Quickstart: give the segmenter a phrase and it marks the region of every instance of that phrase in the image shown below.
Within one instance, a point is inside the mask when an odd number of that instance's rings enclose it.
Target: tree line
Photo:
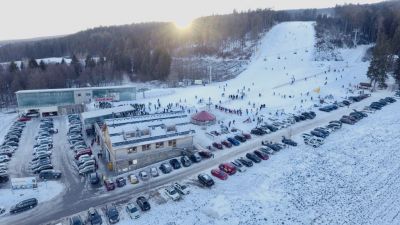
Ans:
[[[334,33],[339,33],[343,35],[335,41],[338,46],[345,45],[352,48],[355,44],[364,44],[375,43],[372,52],[372,56],[370,65],[368,69],[367,75],[373,85],[377,85],[381,87],[386,87],[386,81],[391,74],[398,84],[400,83],[400,1],[389,1],[380,3],[365,5],[356,5],[352,4],[348,5],[338,6],[334,7],[334,16],[317,16],[317,29],[323,29],[334,30]]]

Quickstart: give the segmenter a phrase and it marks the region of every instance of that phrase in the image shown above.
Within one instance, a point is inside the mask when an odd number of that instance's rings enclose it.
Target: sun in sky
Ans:
[[[179,29],[182,30],[186,30],[190,29],[193,21],[192,19],[188,19],[180,18],[181,19],[177,19],[173,21],[174,25]]]

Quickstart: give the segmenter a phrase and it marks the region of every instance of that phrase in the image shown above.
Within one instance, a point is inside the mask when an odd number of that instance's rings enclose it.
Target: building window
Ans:
[[[76,95],[79,97],[81,97],[81,94],[79,93]]]
[[[176,140],[171,140],[169,141],[168,142],[168,146],[176,147]]]
[[[156,149],[159,148],[163,148],[164,146],[164,142],[157,142],[156,145]]]
[[[132,147],[127,149],[128,154],[135,153],[137,152],[137,147]]]
[[[149,144],[145,145],[142,145],[142,151],[146,151],[151,149],[151,145]]]
[[[91,93],[86,93],[86,96],[90,97],[91,95]]]

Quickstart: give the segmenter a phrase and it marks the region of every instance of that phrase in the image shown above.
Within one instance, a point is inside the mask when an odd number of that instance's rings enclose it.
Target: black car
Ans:
[[[307,119],[313,119],[313,116],[307,112],[304,112],[300,114],[302,115]]]
[[[247,158],[256,163],[260,163],[261,161],[261,160],[258,156],[253,153],[247,153],[246,156]]]
[[[51,170],[42,170],[39,174],[39,178],[44,179],[59,179],[61,177],[62,173],[60,171],[56,170],[49,169]]]
[[[0,183],[5,183],[9,181],[9,175],[5,173],[1,173],[0,176]]]
[[[283,136],[282,143],[293,146],[297,146],[297,143],[291,139],[289,139],[284,137]]]
[[[39,201],[35,198],[31,198],[20,202],[14,206],[10,208],[10,214],[13,214],[25,211],[33,208],[37,206],[38,202]]]
[[[330,132],[324,129],[325,128],[318,127],[314,129],[314,130],[322,133],[327,136],[329,136]]]
[[[175,159],[171,159],[169,162],[173,168],[174,169],[180,169],[181,168],[181,164],[180,163],[177,159],[173,158]]]
[[[159,168],[162,172],[162,173],[167,174],[171,172],[172,171],[172,167],[170,165],[166,163],[162,163]]]
[[[182,156],[180,159],[181,162],[184,167],[188,167],[191,166],[192,162],[190,161],[189,157],[185,156]]]
[[[276,144],[272,143],[264,143],[264,145],[270,148],[275,151],[279,151],[283,148],[282,147]]]
[[[203,185],[207,187],[210,187],[214,185],[214,181],[209,175],[205,174],[199,174],[198,177],[199,182]]]
[[[89,208],[88,213],[88,223],[89,221],[91,225],[101,225],[102,223],[102,219],[100,215],[96,209],[94,208]]]
[[[266,134],[266,132],[260,128],[255,128],[251,130],[251,134],[258,135],[256,136],[261,136],[265,134]]]
[[[322,133],[318,131],[314,130],[313,129],[310,133],[311,135],[322,138],[327,138],[325,137],[327,136]]]
[[[202,159],[202,157],[197,153],[195,153],[189,156],[189,157],[192,162],[197,163],[201,161]]]
[[[84,223],[80,216],[78,215],[76,215],[70,218],[69,219],[69,225],[84,225]]]
[[[341,102],[343,103],[343,104],[347,106],[349,106],[351,103],[349,101],[345,100]]]
[[[239,158],[238,161],[243,165],[247,167],[251,167],[253,166],[253,162],[251,160],[244,158]]]
[[[245,143],[247,139],[243,136],[241,135],[235,135],[234,138],[239,141],[243,143],[244,141]]]
[[[141,209],[143,211],[147,211],[151,209],[151,207],[149,203],[145,197],[141,196],[139,197],[138,197],[136,201],[138,205]]]
[[[126,185],[126,179],[123,177],[117,177],[116,180],[117,187],[122,187]]]
[[[111,206],[106,208],[106,215],[108,219],[109,223],[114,224],[118,222],[119,222],[120,218],[119,220],[119,213],[116,207],[115,206]]]

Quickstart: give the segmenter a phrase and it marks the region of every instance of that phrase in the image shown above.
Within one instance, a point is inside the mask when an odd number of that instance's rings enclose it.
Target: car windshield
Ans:
[[[129,209],[130,214],[131,213],[133,213],[137,212],[137,208],[135,207],[133,207]]]
[[[171,195],[172,195],[176,194],[176,190],[174,189],[170,189],[168,190]]]

